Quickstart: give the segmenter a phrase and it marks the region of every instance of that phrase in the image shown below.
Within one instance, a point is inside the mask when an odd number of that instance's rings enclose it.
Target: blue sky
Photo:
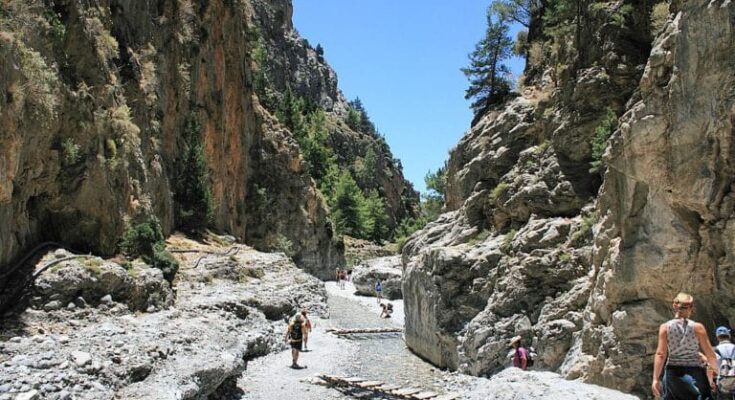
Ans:
[[[454,147],[469,127],[472,117],[470,101],[464,100],[464,92],[469,83],[459,69],[469,64],[467,56],[482,37],[486,26],[486,11],[489,1],[467,0],[294,0],[294,27],[314,46],[321,44],[325,52],[325,58],[338,75],[340,88],[348,99],[360,98],[373,122],[386,139],[395,157],[401,159],[405,176],[421,191],[425,191],[424,177],[428,170],[434,171],[443,165],[450,149]],[[523,70],[523,60],[513,60],[507,63],[517,75]]]

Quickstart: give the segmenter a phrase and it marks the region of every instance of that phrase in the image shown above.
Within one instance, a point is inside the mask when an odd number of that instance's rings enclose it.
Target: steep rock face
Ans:
[[[396,160],[382,137],[377,134],[352,128],[344,122],[350,106],[339,88],[336,74],[321,55],[294,29],[292,22],[293,7],[290,0],[265,1],[253,0],[254,18],[264,41],[267,55],[267,76],[275,97],[282,97],[289,87],[297,95],[302,97],[324,109],[328,114],[329,145],[334,151],[339,165],[352,171],[360,188],[365,191],[376,190],[385,201],[388,227],[394,228],[403,218],[418,216],[419,195],[404,177],[400,161]],[[361,179],[358,171],[363,165],[370,149],[374,153],[373,170],[368,179]]]
[[[733,321],[733,261],[735,245],[733,181],[735,101],[735,86],[733,50],[735,43],[735,4],[728,2],[689,1],[673,3],[675,14],[656,41],[640,85],[640,95],[623,116],[608,153],[609,166],[597,205],[602,217],[595,240],[594,264],[596,279],[585,314],[584,327],[562,369],[568,375],[631,391],[649,388],[657,325],[671,318],[670,301],[680,290],[693,294],[697,305],[693,319],[703,322],[710,333],[718,325],[732,326]]]
[[[52,12],[38,2],[4,2],[0,32],[0,127],[0,175],[0,214],[5,222],[0,229],[0,265],[6,265],[37,242],[55,239],[80,250],[111,254],[127,224],[152,213],[158,216],[167,232],[175,226],[172,196],[187,118],[199,120],[216,208],[214,226],[249,241],[260,234],[251,224],[257,205],[250,190],[256,184],[266,186],[265,171],[278,171],[281,184],[272,187],[274,197],[289,199],[289,207],[275,208],[267,217],[270,236],[283,237],[302,266],[322,278],[344,261],[340,247],[334,243],[327,223],[325,206],[307,173],[296,145],[260,107],[253,91],[248,30],[253,12],[249,1],[195,3],[187,0],[163,3],[112,1],[92,5],[56,0]]]
[[[557,370],[574,344],[575,334],[583,328],[583,314],[595,280],[592,264],[592,226],[596,219],[593,203],[601,181],[599,173],[589,171],[593,160],[591,143],[607,114],[621,114],[639,79],[649,50],[648,5],[619,1],[588,9],[584,25],[548,43],[541,63],[528,65],[525,83],[517,97],[477,118],[474,124],[450,155],[447,170],[446,214],[413,236],[403,249],[404,278],[403,291],[406,310],[406,343],[411,349],[438,365],[477,375],[493,374],[503,368],[510,338],[519,334],[539,351],[539,367]],[[632,7],[629,17],[622,24],[614,17],[625,6]]]

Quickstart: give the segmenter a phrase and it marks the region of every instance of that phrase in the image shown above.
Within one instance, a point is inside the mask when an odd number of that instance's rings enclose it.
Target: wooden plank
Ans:
[[[453,394],[449,393],[451,394],[445,394],[440,396],[433,399],[431,400],[455,400],[460,398],[461,397],[457,394]]]
[[[421,391],[421,389],[409,388],[405,389],[402,389],[393,391],[392,394],[394,394],[400,396],[408,396],[422,392]]]
[[[356,386],[363,388],[369,388],[376,387],[380,386],[384,384],[384,382],[378,381],[364,381],[366,382],[362,382],[356,383]]]
[[[394,385],[383,385],[377,388],[378,389],[384,392],[389,393],[394,390],[400,389],[401,387],[402,386]]]
[[[348,383],[353,384],[359,383],[361,382],[365,382],[365,379],[364,379],[357,377],[349,377],[347,378],[343,378],[342,380]]]
[[[428,391],[424,392],[422,392],[411,396],[415,399],[420,400],[426,400],[431,399],[437,396],[438,394],[434,392]]]

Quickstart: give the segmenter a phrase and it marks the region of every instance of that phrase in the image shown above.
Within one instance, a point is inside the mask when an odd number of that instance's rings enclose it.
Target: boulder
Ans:
[[[389,256],[369,260],[357,266],[353,269],[351,280],[355,287],[357,294],[367,296],[376,296],[375,284],[379,279],[383,288],[382,293],[383,297],[390,300],[403,299],[401,286],[402,270],[400,256]]]

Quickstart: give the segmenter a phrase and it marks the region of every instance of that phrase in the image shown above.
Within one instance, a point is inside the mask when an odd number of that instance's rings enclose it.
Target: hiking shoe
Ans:
[[[304,366],[301,366],[296,364],[292,364],[291,367],[293,369],[299,370],[301,369],[305,369],[308,367]]]

